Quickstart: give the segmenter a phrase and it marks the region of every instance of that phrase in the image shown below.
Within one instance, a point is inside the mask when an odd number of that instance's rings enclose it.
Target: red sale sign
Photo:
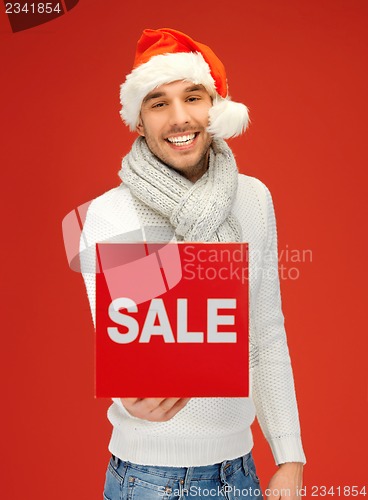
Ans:
[[[245,397],[249,396],[248,347],[248,245],[244,243],[171,243],[165,244],[131,243],[97,244],[96,305],[96,397]]]

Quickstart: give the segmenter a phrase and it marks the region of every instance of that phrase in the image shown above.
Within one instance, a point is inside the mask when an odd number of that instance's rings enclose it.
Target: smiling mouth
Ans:
[[[191,144],[194,140],[197,137],[198,133],[192,133],[187,135],[172,137],[168,137],[166,140],[170,143],[177,146],[186,146]]]

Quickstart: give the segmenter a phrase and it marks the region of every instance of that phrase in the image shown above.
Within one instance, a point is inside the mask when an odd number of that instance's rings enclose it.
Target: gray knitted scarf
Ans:
[[[168,219],[175,230],[176,235],[187,241],[220,242],[238,242],[242,240],[241,229],[239,222],[231,213],[237,191],[238,179],[238,172],[233,153],[223,139],[213,139],[210,150],[208,170],[199,180],[193,183],[159,160],[149,149],[144,138],[139,137],[134,143],[130,152],[123,158],[122,165],[119,175],[125,185],[127,185],[134,196],[164,217]]]

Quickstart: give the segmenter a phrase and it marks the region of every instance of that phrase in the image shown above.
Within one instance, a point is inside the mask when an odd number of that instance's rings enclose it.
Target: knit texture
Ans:
[[[241,240],[241,229],[238,222],[231,212],[237,190],[238,172],[233,153],[224,140],[220,139],[213,139],[209,157],[209,167],[205,173],[197,182],[193,183],[158,159],[149,149],[144,138],[138,137],[134,143],[130,152],[123,158],[121,170],[119,174],[124,183],[135,197],[154,210],[165,219],[169,220],[175,230],[176,235],[187,241],[203,241],[237,242]],[[143,218],[142,222],[146,225],[147,221]]]
[[[272,199],[268,189],[262,182],[254,178],[239,174],[238,186],[232,212],[241,225],[243,242],[249,242],[250,351],[251,381],[251,394],[249,398],[193,398],[183,409],[167,422],[151,422],[131,416],[118,399],[114,399],[107,415],[114,428],[109,447],[110,452],[122,459],[143,464],[169,466],[198,466],[211,464],[238,457],[250,451],[253,445],[250,427],[256,414],[264,434],[269,443],[277,464],[290,461],[306,462],[301,441],[298,413],[292,371],[285,333],[279,288],[276,226]],[[89,207],[80,246],[81,254],[81,265],[93,318],[95,322],[95,274],[91,272],[95,265],[95,242],[125,241],[127,233],[144,237],[143,225],[156,227],[156,236],[166,242],[174,232],[170,222],[154,210],[132,196],[128,188],[122,185],[96,198]]]

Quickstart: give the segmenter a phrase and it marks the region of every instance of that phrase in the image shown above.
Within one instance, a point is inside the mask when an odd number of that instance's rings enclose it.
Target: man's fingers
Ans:
[[[167,398],[162,401],[157,409],[166,412],[170,411],[180,400],[182,398]]]
[[[168,420],[178,412],[181,409],[179,408],[176,409],[176,405],[180,403],[181,398],[164,398],[160,403],[150,414],[151,417],[158,421],[164,421]]]
[[[187,404],[190,399],[191,398],[178,398],[180,399],[174,398],[178,400],[172,405],[172,407],[165,413],[164,417],[166,421],[170,419],[174,416]]]
[[[177,413],[186,405],[190,398],[121,398],[121,402],[125,407],[133,416],[152,421],[166,421],[173,417]]]
[[[191,398],[180,398],[174,405],[172,409],[176,409],[178,410],[182,408],[188,403]]]
[[[138,405],[140,405],[153,410],[157,408],[165,399],[166,398],[144,398],[135,403]]]
[[[153,412],[165,398],[121,398],[121,401],[124,407],[134,416],[142,418],[146,418],[148,413]]]
[[[140,399],[138,398],[120,398],[121,401],[124,407],[125,406],[127,408],[132,406],[134,404]]]

